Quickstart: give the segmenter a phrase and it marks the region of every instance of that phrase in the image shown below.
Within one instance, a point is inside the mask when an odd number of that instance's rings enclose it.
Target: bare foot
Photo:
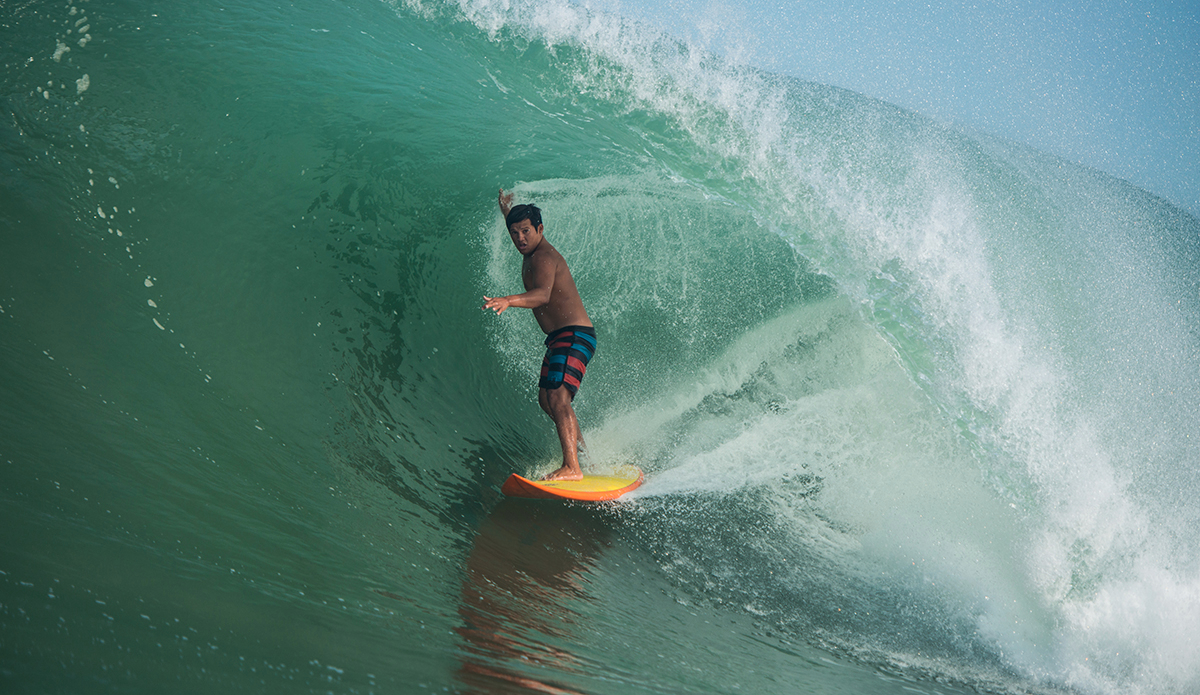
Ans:
[[[542,481],[577,481],[582,479],[583,475],[581,470],[577,468],[573,469],[567,466],[564,466],[542,477]]]

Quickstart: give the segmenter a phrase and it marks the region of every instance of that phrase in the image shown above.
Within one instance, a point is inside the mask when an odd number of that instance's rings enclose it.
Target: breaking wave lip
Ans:
[[[499,41],[511,32],[548,46],[581,48],[585,57],[570,62],[570,79],[617,110],[646,109],[672,118],[704,155],[738,173],[738,182],[691,181],[752,210],[761,224],[786,238],[832,278],[895,352],[895,357],[944,419],[957,428],[997,503],[1018,508],[1019,545],[1016,566],[1023,583],[1023,608],[1055,626],[1036,639],[1007,630],[995,614],[981,616],[979,626],[1011,663],[1037,682],[1052,682],[1090,692],[1183,692],[1200,681],[1200,657],[1181,647],[1195,641],[1200,620],[1200,586],[1194,550],[1158,521],[1171,514],[1130,491],[1140,451],[1116,450],[1104,427],[1116,421],[1163,417],[1152,401],[1127,414],[1112,400],[1097,405],[1079,386],[1109,368],[1081,361],[1095,328],[1074,335],[1054,322],[1070,308],[1043,311],[1030,305],[1072,299],[1056,290],[1056,272],[1081,273],[1128,304],[1144,303],[1152,311],[1118,328],[1126,336],[1144,327],[1178,352],[1158,354],[1175,374],[1196,366],[1196,345],[1186,326],[1187,310],[1172,312],[1166,284],[1138,285],[1122,272],[1106,285],[1095,279],[1132,247],[1136,264],[1164,275],[1163,247],[1143,243],[1138,234],[1155,234],[1155,225],[1123,229],[1129,218],[1154,219],[1163,203],[1130,195],[1127,187],[1087,170],[1003,143],[967,137],[890,106],[815,86],[807,86],[728,63],[638,25],[562,2],[495,3],[462,1],[452,6],[459,15]],[[750,431],[661,471],[636,494],[641,498],[711,489],[746,478],[734,472],[769,435]],[[694,405],[730,370],[757,367],[757,362],[718,358],[693,391],[607,421],[606,427],[653,432]],[[1169,437],[1182,452],[1195,456],[1184,421],[1168,413]],[[1158,365],[1146,364],[1145,356],[1115,343],[1111,350],[1134,361],[1133,370],[1152,376]],[[1087,227],[1103,232],[1108,246],[1096,249],[1071,235]],[[1159,234],[1184,235],[1190,224],[1160,226]],[[987,578],[980,578],[970,591],[986,591]],[[1194,376],[1180,386],[1196,394]],[[1034,218],[1049,214],[1057,218],[1047,225]],[[748,478],[768,482],[775,471]]]

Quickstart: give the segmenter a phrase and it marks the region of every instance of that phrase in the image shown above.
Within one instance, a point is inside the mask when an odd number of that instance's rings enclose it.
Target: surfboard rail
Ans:
[[[514,473],[510,475],[501,488],[501,492],[506,496],[536,499],[552,499],[596,502],[616,499],[640,486],[643,481],[643,473],[639,468],[630,467],[629,475],[608,476],[586,475],[579,481],[534,481]]]

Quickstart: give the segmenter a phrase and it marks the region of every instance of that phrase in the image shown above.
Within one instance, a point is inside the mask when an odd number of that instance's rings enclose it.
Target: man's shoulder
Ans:
[[[529,257],[530,260],[538,264],[549,263],[554,264],[565,263],[563,256],[547,241],[544,239]]]

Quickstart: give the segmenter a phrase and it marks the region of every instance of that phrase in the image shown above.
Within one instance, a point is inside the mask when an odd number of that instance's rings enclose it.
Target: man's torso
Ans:
[[[559,252],[544,238],[535,251],[523,259],[522,268],[523,283],[527,291],[534,288],[534,263],[547,262],[552,264],[554,275],[550,299],[546,305],[533,309],[533,313],[541,328],[547,334],[566,326],[592,326],[566,262]]]

